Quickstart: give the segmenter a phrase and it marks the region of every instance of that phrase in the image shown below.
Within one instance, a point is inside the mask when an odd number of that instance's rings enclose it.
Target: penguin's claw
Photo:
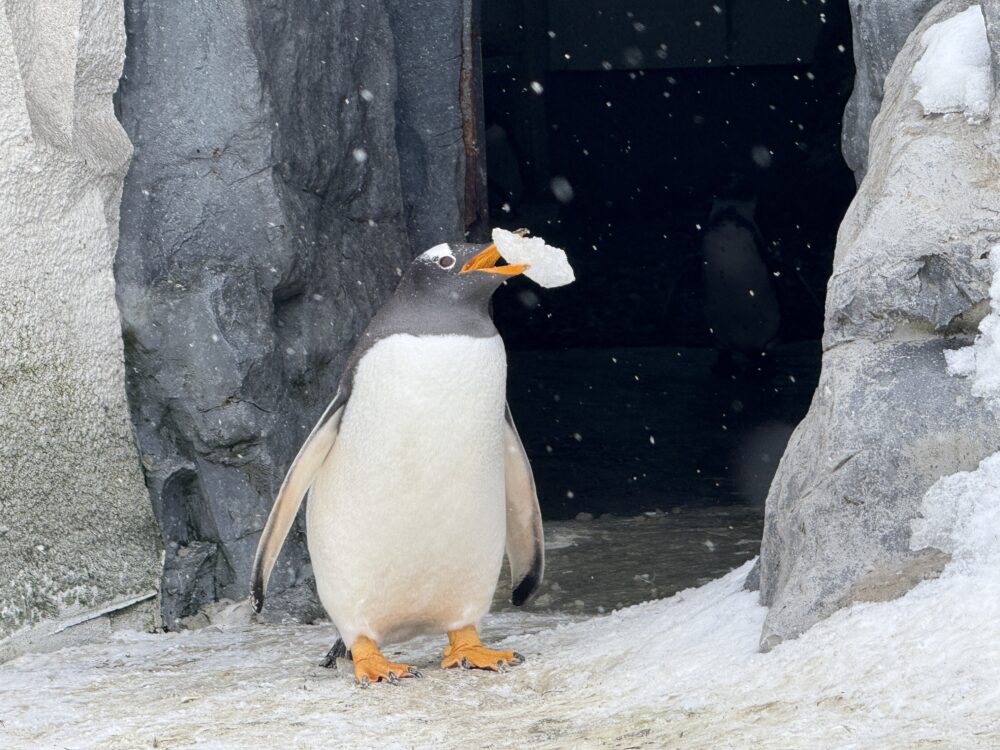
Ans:
[[[351,651],[354,662],[355,679],[360,687],[367,687],[370,683],[383,681],[396,685],[401,678],[420,677],[419,671],[408,665],[389,661],[378,649],[374,642],[367,638],[361,636],[352,646]]]
[[[364,688],[370,683],[384,681],[390,684],[397,685],[401,679],[407,678],[422,677],[421,673],[408,665],[390,662],[383,657],[379,659],[370,657],[362,661],[356,660],[354,665],[356,682]]]
[[[441,663],[442,668],[480,669],[489,671],[504,672],[510,667],[523,663],[524,657],[514,651],[489,649],[482,644],[474,627],[469,626],[449,633],[449,644],[444,650],[444,658]]]
[[[390,684],[397,685],[401,679],[407,678],[422,677],[421,673],[409,665],[391,662],[379,654],[378,657],[372,656],[362,660],[356,660],[354,665],[356,681],[363,687],[372,682],[386,681]]]
[[[460,668],[464,670],[477,669],[499,672],[506,672],[511,667],[521,664],[524,660],[516,652],[490,649],[481,645],[476,645],[449,650],[445,648],[445,657],[441,663],[441,668]]]

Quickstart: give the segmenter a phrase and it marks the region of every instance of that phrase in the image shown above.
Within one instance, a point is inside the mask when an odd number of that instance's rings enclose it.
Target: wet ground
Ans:
[[[597,614],[670,595],[680,590],[701,585],[730,571],[758,554],[763,522],[761,509],[751,506],[676,506],[668,512],[653,512],[630,518],[605,517],[546,523],[546,577],[538,593],[525,607],[528,611]],[[509,589],[502,584],[494,603],[494,610],[515,609],[509,602]]]

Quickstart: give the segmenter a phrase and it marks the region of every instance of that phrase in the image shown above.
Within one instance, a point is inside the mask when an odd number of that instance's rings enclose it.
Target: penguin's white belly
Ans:
[[[307,521],[308,544],[321,601],[348,646],[361,634],[382,643],[428,632],[443,632],[477,622],[488,610],[496,586],[504,551],[506,524],[503,443],[506,361],[501,337],[417,336],[397,334],[377,342],[360,360],[334,448],[318,474],[308,500]]]

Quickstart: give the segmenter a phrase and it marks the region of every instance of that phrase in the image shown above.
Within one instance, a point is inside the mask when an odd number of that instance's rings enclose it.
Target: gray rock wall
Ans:
[[[123,196],[121,243],[116,265],[118,297],[126,333],[129,393],[149,488],[166,547],[162,613],[169,627],[216,597],[244,598],[257,538],[290,459],[332,395],[352,341],[396,283],[398,269],[427,244],[462,236],[464,153],[458,97],[460,1],[425,7],[426,18],[404,4],[338,2],[222,0],[194,4],[160,0],[126,1],[129,47],[120,94],[120,115],[136,149]],[[310,618],[315,612],[302,528],[294,530],[272,577],[268,611]]]
[[[981,8],[986,25],[991,48],[992,66],[994,73],[994,82],[997,83],[997,77],[1000,72],[1000,0],[981,0]],[[995,97],[994,108],[1000,102]]]
[[[856,74],[854,88],[845,110],[843,119],[842,142],[845,161],[854,172],[859,186],[867,170],[870,127],[882,104],[884,81],[897,55],[910,33],[937,0],[849,0],[853,27],[853,47],[856,66]]]
[[[0,661],[57,633],[97,632],[110,628],[110,614],[155,596],[159,570],[158,537],[142,476],[125,398],[123,352],[112,267],[118,233],[118,205],[131,147],[113,114],[112,97],[121,68],[124,49],[121,9],[114,0],[83,0],[71,14],[58,3],[8,2],[0,12],[0,241],[0,577]],[[153,624],[148,607],[132,624]]]
[[[944,0],[912,31],[886,78],[881,110],[871,126],[871,165],[841,226],[827,299],[822,376],[809,412],[792,437],[768,496],[760,570],[761,600],[770,608],[760,641],[764,650],[795,636],[844,605],[863,599],[872,584],[890,576],[914,582],[940,571],[948,557],[929,551],[910,553],[910,525],[929,486],[941,476],[974,468],[982,458],[1000,450],[1000,417],[971,394],[967,379],[947,376],[943,351],[970,343],[988,307],[989,251],[1000,236],[1000,123],[995,119],[974,125],[960,114],[923,116],[910,75],[923,50],[918,39],[929,26],[969,7],[969,0]]]
[[[456,237],[465,227],[465,179],[466,161],[462,106],[459,94],[462,88],[463,37],[466,18],[465,3],[434,0],[386,0],[393,40],[393,52],[398,64],[399,85],[396,106],[396,141],[401,162],[402,191],[411,246],[414,253]]]

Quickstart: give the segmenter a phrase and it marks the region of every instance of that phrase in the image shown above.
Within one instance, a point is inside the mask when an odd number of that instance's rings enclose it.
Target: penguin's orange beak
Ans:
[[[501,266],[496,265],[501,258],[500,253],[497,249],[495,244],[491,244],[468,261],[461,268],[460,273],[465,273],[471,271],[481,271],[510,276],[520,275],[528,268],[528,264],[512,264]]]

